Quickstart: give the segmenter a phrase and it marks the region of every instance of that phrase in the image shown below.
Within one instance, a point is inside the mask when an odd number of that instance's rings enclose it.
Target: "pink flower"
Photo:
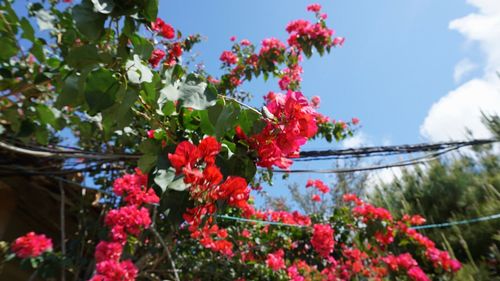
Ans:
[[[314,249],[321,257],[326,258],[333,252],[334,246],[334,232],[330,225],[324,224],[315,224],[314,227],[313,234],[311,239],[311,243]]]
[[[358,122],[360,122],[358,118],[354,117],[353,116],[352,120],[351,120],[353,125],[356,125],[360,123]]]
[[[344,42],[345,42],[345,38],[343,37],[337,37],[333,39],[333,46],[343,46]]]
[[[320,4],[312,4],[308,6],[307,7],[307,11],[316,12],[316,13],[320,11],[321,9],[322,8]]]
[[[225,51],[221,54],[220,59],[221,61],[229,65],[236,64],[238,61],[238,57],[230,51]]]
[[[148,130],[147,133],[147,137],[151,139],[154,139],[154,136],[155,130]]]
[[[250,46],[251,44],[252,43],[248,40],[246,39],[242,39],[244,40],[241,40],[240,44],[243,46]]]
[[[160,34],[162,36],[168,39],[173,39],[175,36],[175,32],[174,28],[170,25],[164,22],[161,18],[157,18],[157,20],[155,22],[151,23],[151,29],[156,32]]]
[[[149,59],[149,63],[153,66],[151,67],[156,68],[161,60],[166,56],[166,55],[165,51],[159,49],[155,49],[152,53],[150,58]]]
[[[284,257],[284,253],[283,249],[280,249],[275,252],[267,255],[266,264],[268,267],[275,271],[286,268],[285,267],[285,263],[283,257]]]
[[[236,40],[236,36],[231,36],[230,39],[231,42],[234,42]]]
[[[30,232],[25,235],[18,238],[12,243],[11,248],[15,255],[20,258],[32,258],[40,256],[42,253],[52,251],[52,247],[53,247],[51,239],[42,234],[38,235],[33,232]]]
[[[110,260],[106,260],[96,264],[96,270],[97,274],[90,280],[93,281],[135,281],[138,273],[138,270],[133,263],[129,260],[122,261],[122,262]]]
[[[320,196],[316,194],[312,195],[312,196],[311,200],[315,202],[320,202],[321,200]]]
[[[123,246],[120,243],[112,242],[101,241],[96,247],[95,254],[95,258],[97,263],[107,260],[111,260],[118,261],[120,258],[123,250]]]
[[[318,108],[321,101],[320,97],[318,96],[313,96],[311,99],[311,104],[314,108]]]
[[[407,273],[411,280],[416,281],[430,281],[430,280],[420,267],[416,266],[415,266],[411,268],[410,268]]]

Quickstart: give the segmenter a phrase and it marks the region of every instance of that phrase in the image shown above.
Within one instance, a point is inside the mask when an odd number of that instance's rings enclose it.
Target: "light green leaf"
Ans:
[[[56,18],[55,16],[51,14],[46,10],[41,9],[41,10],[36,11],[35,14],[38,26],[41,31],[46,30],[52,31],[57,29],[54,26],[54,22]]]
[[[155,174],[154,181],[161,189],[164,192],[173,181],[175,177],[175,169],[171,167],[167,170],[168,169],[158,169],[153,173]]]
[[[143,62],[138,55],[134,54],[133,58],[135,59],[131,60],[128,60],[126,63],[127,76],[130,82],[132,83],[139,84],[143,82],[147,82],[148,83],[152,82],[153,74],[148,66],[143,63]]]
[[[198,110],[202,110],[215,105],[217,97],[217,91],[211,86],[207,87],[207,82],[197,82],[192,80],[184,83],[179,87],[180,94],[179,99],[183,101],[182,105],[185,107],[189,107]]]
[[[92,1],[94,7],[94,11],[99,13],[106,14],[110,14],[113,10],[114,6],[114,2],[111,0],[91,0],[91,3]]]
[[[184,175],[176,177],[168,186],[168,190],[169,189],[177,191],[183,191],[187,189],[188,187],[189,186],[185,183],[184,182]]]

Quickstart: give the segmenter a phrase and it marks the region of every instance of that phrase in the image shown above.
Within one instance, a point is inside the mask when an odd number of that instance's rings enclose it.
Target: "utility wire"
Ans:
[[[294,161],[311,161],[332,159],[353,158],[390,155],[399,154],[406,154],[420,152],[427,152],[443,150],[454,147],[459,148],[469,146],[489,144],[497,142],[500,142],[498,139],[477,139],[468,141],[458,141],[435,143],[431,144],[425,143],[410,145],[378,146],[345,149],[333,150],[322,150],[302,151],[299,157]],[[136,160],[140,158],[141,154],[123,154],[95,152],[86,151],[79,149],[53,149],[46,147],[35,146],[23,147],[6,142],[0,140],[0,148],[23,154],[31,155],[39,157],[50,158],[58,158],[62,159],[67,158],[97,159],[102,160],[115,161]],[[306,158],[314,158],[311,160]]]
[[[453,221],[445,223],[424,225],[409,227],[416,230],[421,229],[426,229],[448,227],[458,225],[470,224],[474,223],[487,221],[491,220],[500,219],[500,213],[487,216],[469,219],[458,221]],[[225,215],[220,215],[217,217],[224,219],[242,222],[248,222],[261,224],[268,225],[273,225],[290,227],[305,228],[312,228],[309,226],[300,225],[294,224],[290,224],[278,222],[250,219]]]
[[[430,161],[436,160],[438,156],[445,154],[454,150],[458,149],[458,147],[454,147],[438,152],[428,154],[424,156],[402,161],[386,164],[374,165],[362,167],[354,168],[325,169],[293,169],[289,170],[277,169],[270,169],[274,173],[283,173],[287,174],[294,173],[311,173],[334,174],[338,174],[359,172],[385,169],[392,168],[408,166],[420,164],[424,164]]]

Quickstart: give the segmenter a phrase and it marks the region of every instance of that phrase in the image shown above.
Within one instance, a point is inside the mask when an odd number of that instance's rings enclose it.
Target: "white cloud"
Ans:
[[[371,145],[371,143],[369,140],[368,136],[362,132],[358,132],[352,137],[343,140],[341,144],[343,148],[358,148],[364,146]]]
[[[470,59],[466,58],[462,60],[455,66],[454,73],[454,79],[456,83],[461,82],[462,79],[468,74],[474,70],[479,66],[470,60]]]
[[[485,60],[481,67],[483,71],[482,77],[475,78],[465,83],[442,98],[432,106],[420,129],[421,134],[426,138],[432,141],[440,141],[454,139],[465,139],[467,129],[471,130],[473,136],[478,138],[491,136],[480,120],[481,112],[500,114],[500,81],[496,74],[500,66],[500,0],[468,0],[467,2],[479,10],[461,18],[451,21],[449,25],[450,29],[460,32],[469,44],[478,44]],[[471,67],[468,63],[473,65],[477,63],[460,61],[455,68],[455,80],[461,80]]]
[[[500,88],[499,86],[480,79],[475,79],[466,83],[442,98],[432,106],[421,128],[421,133],[424,137],[433,141],[445,141],[453,139],[464,139],[466,135],[466,129],[471,130],[474,138],[486,138],[490,137],[490,133],[481,122],[481,112],[488,114],[496,113],[500,114]]]

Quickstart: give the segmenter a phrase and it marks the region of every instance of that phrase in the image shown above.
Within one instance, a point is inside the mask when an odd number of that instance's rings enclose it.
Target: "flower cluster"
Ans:
[[[314,224],[313,235],[311,239],[311,243],[313,247],[316,251],[321,257],[326,258],[330,255],[334,248],[334,237],[333,239],[334,232],[330,225],[322,224]]]
[[[151,29],[167,39],[173,39],[175,36],[175,29],[170,25],[164,22],[161,18],[157,18],[157,20],[155,22],[151,23]]]
[[[310,180],[312,179],[308,180],[306,184],[306,188],[313,187],[317,189],[320,192],[324,194],[328,193],[330,190],[330,189],[323,181],[319,180]]]
[[[121,256],[129,235],[138,237],[144,229],[147,229],[151,224],[151,220],[149,210],[143,205],[159,203],[159,199],[152,189],[147,189],[147,176],[137,169],[135,174],[127,174],[122,177],[115,180],[113,184],[113,191],[117,196],[121,196],[125,205],[117,209],[110,210],[106,215],[104,221],[110,230],[110,241],[102,241],[98,243],[95,250],[96,270],[96,274],[92,277],[91,281],[134,281],[138,273],[138,270],[130,259],[121,261]]]
[[[39,256],[45,252],[52,251],[52,247],[53,247],[51,239],[42,234],[35,234],[34,232],[30,232],[25,235],[20,237],[19,237],[12,243],[11,248],[15,255],[20,258],[35,258]]]
[[[245,179],[237,176],[229,176],[224,180],[219,168],[215,164],[215,158],[221,149],[221,145],[214,137],[205,137],[197,146],[188,141],[184,141],[178,144],[174,153],[167,154],[171,164],[176,169],[177,174],[184,173],[184,183],[189,185],[190,196],[195,203],[195,207],[187,210],[183,217],[189,225],[189,229],[193,238],[198,239],[203,246],[226,255],[231,255],[232,251],[232,244],[226,240],[227,234],[226,230],[208,224],[202,225],[203,218],[209,218],[209,223],[211,220],[210,216],[214,214],[217,209],[217,202],[222,201],[226,202],[229,206],[239,208],[245,208],[248,204],[250,190]]]
[[[263,167],[271,167],[274,165],[286,169],[293,163],[289,158],[297,157],[301,146],[305,144],[308,139],[313,137],[317,133],[316,117],[316,111],[310,105],[307,99],[299,92],[288,91],[286,95],[271,92],[266,96],[267,104],[266,108],[272,116],[272,119],[267,121],[267,125],[260,133],[248,138],[243,134],[240,137],[247,139],[252,148],[257,151],[259,158],[257,164]]]

